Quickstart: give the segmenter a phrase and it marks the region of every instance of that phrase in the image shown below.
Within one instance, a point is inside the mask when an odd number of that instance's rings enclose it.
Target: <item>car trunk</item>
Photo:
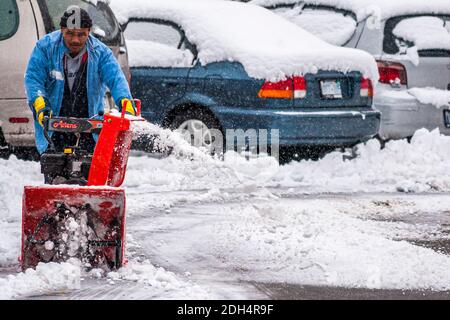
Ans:
[[[360,93],[361,85],[361,74],[358,72],[352,72],[345,74],[338,72],[326,71],[322,71],[316,74],[307,74],[305,77],[307,89],[307,96],[303,99],[294,99],[293,103],[295,108],[336,109],[344,109],[364,107],[371,107],[371,98],[365,97],[361,97]]]
[[[418,66],[411,63],[404,63],[407,72],[408,86],[409,88],[420,87],[434,87],[439,89],[448,90],[450,89],[450,56],[448,57],[420,57]]]

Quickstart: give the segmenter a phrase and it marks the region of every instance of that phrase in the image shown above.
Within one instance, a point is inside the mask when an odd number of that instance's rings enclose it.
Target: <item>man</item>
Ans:
[[[70,6],[64,13],[60,21],[61,30],[49,34],[37,42],[28,64],[25,76],[25,87],[29,104],[35,116],[35,129],[36,145],[40,155],[48,149],[48,142],[44,136],[43,127],[44,115],[53,116],[87,118],[95,116],[104,111],[103,105],[106,88],[109,89],[117,105],[126,109],[127,113],[134,115],[135,111],[129,87],[125,77],[118,63],[109,48],[90,34],[92,20],[86,11],[76,6]],[[58,152],[66,146],[72,146],[76,142],[74,135],[50,132],[51,138]],[[84,134],[80,140],[80,146],[84,149],[92,152],[96,145],[92,134]]]

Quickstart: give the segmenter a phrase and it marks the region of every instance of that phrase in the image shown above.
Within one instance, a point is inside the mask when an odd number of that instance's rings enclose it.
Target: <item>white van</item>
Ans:
[[[130,73],[128,63],[128,56],[124,37],[121,28],[108,4],[109,1],[75,0],[0,0],[0,156],[8,156],[12,151],[20,156],[34,153],[35,148],[34,135],[33,114],[28,106],[24,86],[24,75],[30,55],[37,40],[41,38],[46,34],[58,29],[60,18],[67,7],[71,5],[77,5],[89,12],[94,24],[91,32],[112,49],[122,68],[128,80],[130,80]]]

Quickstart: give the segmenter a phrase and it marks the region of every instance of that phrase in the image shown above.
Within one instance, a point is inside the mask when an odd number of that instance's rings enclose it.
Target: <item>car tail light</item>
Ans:
[[[372,82],[371,80],[367,78],[361,77],[360,86],[360,96],[363,97],[372,97],[374,96],[374,92]]]
[[[306,96],[307,90],[306,81],[304,77],[295,77],[293,78],[294,84],[294,98],[305,98]]]
[[[391,84],[396,84],[407,85],[407,75],[405,67],[402,64],[383,61],[377,61],[378,68],[380,76],[380,83]]]
[[[11,117],[13,118],[9,118],[9,122],[14,124],[25,123],[29,123],[29,119],[25,117]]]
[[[281,99],[304,98],[306,95],[306,82],[304,77],[295,77],[291,78],[288,78],[285,80],[277,82],[265,82],[258,93],[258,97],[263,98],[276,98]]]

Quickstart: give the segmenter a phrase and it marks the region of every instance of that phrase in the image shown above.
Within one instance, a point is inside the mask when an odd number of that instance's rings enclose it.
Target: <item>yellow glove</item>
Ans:
[[[125,112],[131,115],[135,116],[136,114],[136,112],[133,105],[132,101],[129,99],[125,98],[121,100],[122,110],[125,108]]]
[[[42,127],[43,125],[44,113],[46,106],[44,98],[41,96],[39,96],[35,101],[33,104],[36,114],[36,118],[38,122]]]

